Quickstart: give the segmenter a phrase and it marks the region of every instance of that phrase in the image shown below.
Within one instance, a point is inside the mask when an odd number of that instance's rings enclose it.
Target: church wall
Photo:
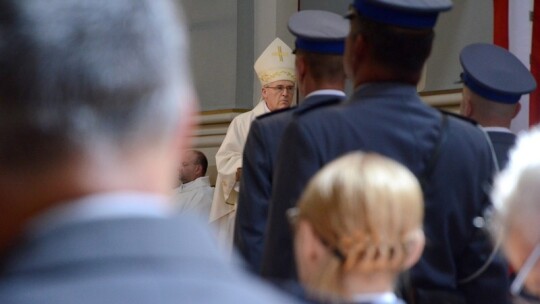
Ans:
[[[462,85],[460,83],[456,83],[462,70],[459,61],[459,53],[466,45],[479,42],[492,43],[493,39],[493,0],[453,0],[454,6],[452,10],[446,13],[440,15],[435,31],[435,41],[431,55],[427,63],[427,70],[426,85],[424,91],[428,92],[455,89],[461,89]]]
[[[217,1],[201,0],[193,1],[181,0],[187,20],[190,38],[191,60],[194,79],[199,99],[199,103],[201,111],[207,111],[223,109],[246,109],[251,107],[253,63],[254,2],[250,1],[224,0]]]

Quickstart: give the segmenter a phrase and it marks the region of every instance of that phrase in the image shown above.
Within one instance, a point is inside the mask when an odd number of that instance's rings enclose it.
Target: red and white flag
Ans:
[[[494,0],[494,43],[507,49],[519,58],[531,71],[535,77],[538,85],[540,86],[540,0]],[[512,121],[511,129],[515,132],[527,129],[531,126],[540,122],[540,90],[538,87],[535,91],[529,95],[525,95],[521,98],[520,102],[522,106],[521,110],[517,117]],[[534,11],[532,21],[529,14]],[[537,9],[533,11],[533,6]]]

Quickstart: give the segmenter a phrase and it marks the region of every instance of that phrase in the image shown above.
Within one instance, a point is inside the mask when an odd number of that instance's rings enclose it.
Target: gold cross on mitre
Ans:
[[[284,61],[284,56],[287,56],[288,54],[283,52],[281,46],[278,46],[278,51],[271,54],[274,56],[278,56],[281,63],[282,62]]]

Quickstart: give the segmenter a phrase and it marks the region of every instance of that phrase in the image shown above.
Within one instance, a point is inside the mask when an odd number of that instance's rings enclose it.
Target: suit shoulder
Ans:
[[[286,112],[292,111],[298,107],[296,106],[288,108],[282,109],[281,109],[267,113],[264,114],[257,117],[256,120],[260,120],[259,121],[278,114]]]

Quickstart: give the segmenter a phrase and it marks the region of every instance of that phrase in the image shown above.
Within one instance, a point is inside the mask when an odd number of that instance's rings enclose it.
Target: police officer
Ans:
[[[519,101],[522,95],[532,92],[536,87],[536,82],[531,73],[515,55],[500,47],[492,44],[482,43],[475,43],[464,48],[460,55],[460,61],[463,68],[463,72],[461,77],[464,84],[463,91],[463,99],[460,110],[461,114],[478,122],[488,134],[498,161],[498,167],[502,169],[508,161],[508,150],[514,145],[516,137],[510,130],[511,121],[519,112],[521,107]]]
[[[292,120],[294,113],[300,113],[306,110],[335,104],[345,99],[344,87],[345,75],[342,64],[345,39],[349,30],[347,22],[342,16],[327,11],[307,10],[298,12],[291,16],[288,23],[289,31],[296,36],[295,47],[296,58],[295,63],[299,93],[304,99],[297,108],[288,109],[263,115],[253,122],[247,139],[243,157],[243,172],[241,180],[241,188],[237,212],[234,242],[239,251],[254,271],[259,273],[260,269],[269,202],[272,186],[272,178],[277,150],[285,128],[288,122]]]
[[[380,153],[404,164],[420,179],[425,197],[425,219],[424,224],[427,243],[422,259],[410,272],[407,284],[408,299],[418,303],[507,303],[508,282],[505,265],[492,257],[492,248],[486,234],[473,225],[473,220],[491,205],[484,189],[492,176],[493,162],[488,144],[481,130],[468,122],[444,115],[423,103],[417,94],[416,85],[420,78],[423,66],[430,53],[434,36],[433,28],[439,13],[451,9],[450,0],[355,0],[349,11],[350,32],[346,41],[345,70],[353,80],[355,91],[348,102],[338,106],[302,113],[287,127],[279,150],[269,215],[268,239],[263,258],[263,275],[273,278],[290,278],[295,276],[291,245],[291,234],[287,227],[285,214],[287,209],[294,206],[306,183],[319,168],[330,161],[350,151],[361,150]]]

